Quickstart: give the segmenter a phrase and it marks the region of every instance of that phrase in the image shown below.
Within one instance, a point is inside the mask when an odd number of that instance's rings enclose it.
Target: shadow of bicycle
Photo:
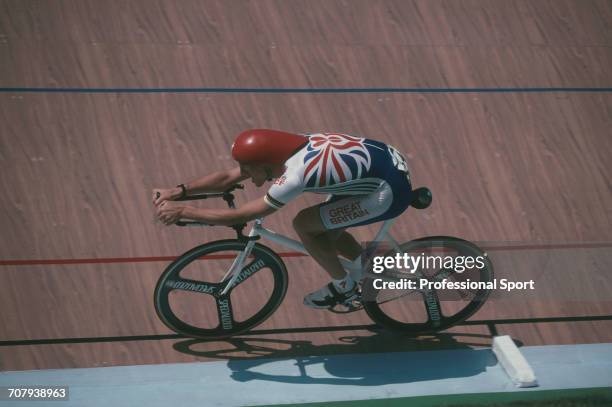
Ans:
[[[340,337],[337,343],[320,345],[304,340],[286,340],[256,337],[239,337],[216,341],[187,340],[175,343],[174,348],[178,351],[196,356],[226,360],[233,379],[240,382],[256,380],[287,383],[377,386],[386,384],[405,383],[439,379],[473,376],[496,364],[496,360],[490,349],[473,349],[480,343],[471,343],[470,339],[491,338],[485,335],[455,333],[416,338],[404,337],[382,331],[366,336],[353,335]],[[209,349],[196,349],[204,342]]]

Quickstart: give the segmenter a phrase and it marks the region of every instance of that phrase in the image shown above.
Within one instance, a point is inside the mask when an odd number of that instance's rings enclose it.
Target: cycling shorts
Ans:
[[[409,207],[413,195],[408,173],[395,170],[380,185],[376,190],[366,195],[331,195],[326,201],[319,205],[320,216],[325,227],[329,230],[365,225],[378,222],[397,217]]]

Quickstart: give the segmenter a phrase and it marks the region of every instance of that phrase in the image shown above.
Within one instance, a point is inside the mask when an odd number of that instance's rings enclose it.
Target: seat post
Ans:
[[[388,231],[392,225],[395,221],[396,218],[392,218],[384,221],[381,227],[376,235],[374,239],[374,241],[378,242],[383,240],[386,235],[387,235]]]

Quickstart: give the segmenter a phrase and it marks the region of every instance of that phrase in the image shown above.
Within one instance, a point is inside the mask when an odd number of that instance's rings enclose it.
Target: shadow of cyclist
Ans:
[[[384,384],[405,383],[437,379],[474,376],[495,364],[496,360],[490,349],[472,349],[469,345],[482,345],[456,339],[460,337],[480,339],[490,337],[486,335],[456,333],[452,334],[441,334],[424,338],[408,338],[382,331],[369,336],[347,336],[339,338],[341,343],[315,345],[308,341],[296,341],[254,337],[238,337],[215,342],[215,350],[194,350],[195,345],[204,343],[198,340],[181,341],[174,345],[176,350],[196,356],[228,360],[227,365],[234,380],[242,382],[257,380],[306,384],[310,383],[325,384],[375,386]],[[419,350],[438,350],[438,352],[414,352],[415,348]]]

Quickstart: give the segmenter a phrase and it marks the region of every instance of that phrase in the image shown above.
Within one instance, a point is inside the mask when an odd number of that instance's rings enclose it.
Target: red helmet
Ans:
[[[232,157],[238,162],[250,164],[260,164],[277,165],[282,164],[293,154],[307,143],[308,139],[307,137],[281,131],[264,129],[250,129],[239,134],[232,146]]]

